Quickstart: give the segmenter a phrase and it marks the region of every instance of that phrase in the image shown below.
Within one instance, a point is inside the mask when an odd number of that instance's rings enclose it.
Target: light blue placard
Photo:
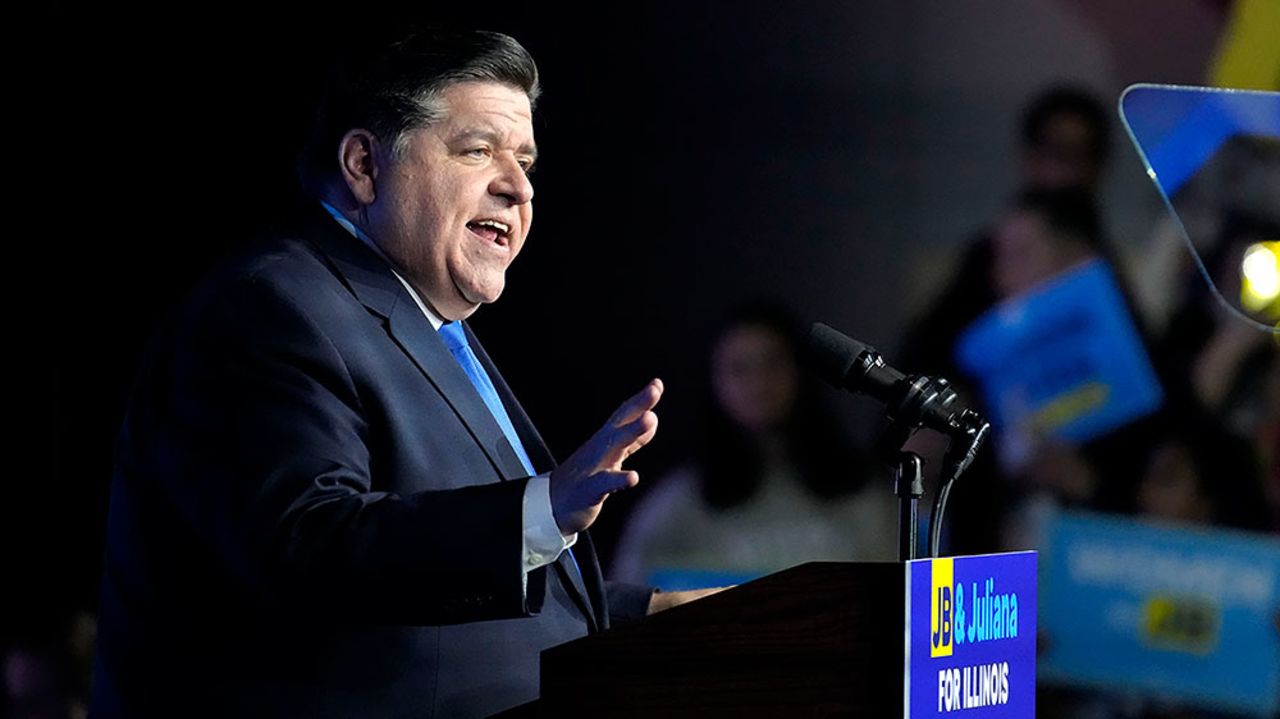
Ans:
[[[976,320],[959,339],[956,352],[959,365],[980,381],[995,428],[1001,430],[1005,442],[1013,435],[1050,436],[1072,441],[1086,441],[1148,414],[1159,407],[1164,396],[1113,275],[1106,263],[1097,259],[1057,277],[1025,295],[1004,302]]]
[[[911,719],[957,716],[972,719],[1027,719],[1034,716],[1036,668],[1036,552],[1015,553],[916,560],[909,563],[906,579],[907,596],[904,707],[904,716]]]
[[[1221,530],[1160,527],[1122,518],[1067,513],[1049,521],[1041,554],[1041,627],[1046,641],[1040,659],[1040,678],[1054,682],[1144,692],[1200,706],[1269,717],[1280,711],[1280,538]]]

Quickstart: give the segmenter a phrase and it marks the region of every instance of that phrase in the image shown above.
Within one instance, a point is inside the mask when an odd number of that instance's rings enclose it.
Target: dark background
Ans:
[[[261,6],[194,5],[149,11],[60,7],[9,30],[31,46],[16,66],[9,151],[11,271],[22,338],[8,347],[20,362],[8,502],[7,585],[29,611],[10,614],[22,623],[95,604],[112,448],[137,358],[157,321],[214,262],[277,217],[293,196],[292,159],[319,71],[334,47],[395,25],[426,21],[507,31],[531,49],[544,78],[544,97],[534,119],[540,148],[535,227],[500,302],[477,313],[473,325],[554,450],[563,457],[594,430],[620,400],[655,375],[667,381],[659,438],[635,463],[648,478],[682,458],[701,397],[706,335],[720,313],[739,300],[760,295],[783,299],[808,318],[824,320],[889,352],[966,237],[993,214],[1013,189],[1018,160],[1012,152],[1018,107],[1051,81],[1071,80],[1093,86],[1108,104],[1134,80],[1201,83],[1223,22],[1224,3],[1201,0],[1127,2],[1044,0],[938,3],[919,1],[866,3],[475,4],[476,10],[375,5],[284,13]],[[1141,244],[1157,199],[1116,125],[1106,193],[1109,225],[1122,253]],[[607,552],[630,499],[617,498],[603,515],[598,533]],[[866,409],[848,403],[855,429],[866,433]]]

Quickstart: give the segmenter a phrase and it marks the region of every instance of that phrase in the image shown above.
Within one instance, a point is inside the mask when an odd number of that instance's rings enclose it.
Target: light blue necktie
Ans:
[[[464,371],[479,394],[521,462],[525,470],[531,476],[536,474],[531,462],[499,397],[493,384],[468,343],[462,323],[456,321],[443,324],[439,331],[452,355]]]
[[[531,476],[535,474],[532,464],[489,377],[469,345],[461,322],[456,321],[443,324],[438,331],[446,345],[479,394],[526,470]],[[566,548],[565,553],[569,556],[571,565],[581,581],[581,571],[571,550]]]

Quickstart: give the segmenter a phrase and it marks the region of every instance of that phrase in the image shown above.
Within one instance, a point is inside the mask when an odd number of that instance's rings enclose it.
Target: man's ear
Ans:
[[[361,206],[372,204],[376,198],[375,183],[378,173],[377,138],[366,129],[350,129],[342,138],[339,147],[339,157],[341,177],[354,200]]]

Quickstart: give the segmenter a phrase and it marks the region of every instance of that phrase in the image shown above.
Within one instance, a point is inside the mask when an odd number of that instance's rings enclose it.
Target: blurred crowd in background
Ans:
[[[1275,336],[1222,309],[1170,218],[1152,217],[1151,253],[1177,253],[1177,261],[1152,264],[1166,268],[1164,275],[1133,278],[1104,233],[1097,188],[1116,126],[1103,101],[1087,87],[1058,86],[1032,98],[1024,111],[1016,148],[1024,173],[1002,213],[969,239],[951,277],[890,355],[906,371],[951,379],[964,399],[981,404],[980,382],[956,362],[958,339],[975,321],[998,305],[1036,291],[1091,261],[1103,261],[1116,275],[1127,319],[1134,325],[1164,393],[1159,408],[1079,443],[1038,435],[1012,459],[995,449],[1013,428],[997,425],[989,447],[968,472],[950,508],[945,554],[973,554],[1042,548],[1044,520],[1057,509],[1092,511],[1175,528],[1212,527],[1280,535],[1280,344]],[[727,317],[707,348],[706,391],[701,444],[687,462],[658,481],[632,512],[614,557],[615,576],[674,589],[741,582],[811,560],[893,560],[896,516],[888,458],[834,431],[838,418],[815,400],[813,380],[802,367],[805,326],[783,306],[764,302],[744,305]],[[1279,193],[1266,203],[1242,203],[1232,196],[1193,206],[1200,214],[1196,230],[1216,239],[1198,247],[1219,292],[1238,293],[1244,248],[1280,237]],[[1040,717],[1133,717],[1218,716],[1159,701],[1046,686],[1040,701]],[[924,430],[907,444],[937,468],[947,440]],[[1243,197],[1280,190],[1280,164],[1255,174]],[[1257,319],[1274,324],[1275,299]]]
[[[1177,254],[1177,262],[1143,263],[1167,268],[1164,275],[1133,278],[1104,233],[1097,190],[1116,125],[1101,98],[1088,88],[1059,85],[1032,98],[1023,113],[1016,147],[1024,173],[1003,211],[969,239],[951,277],[889,356],[909,372],[951,379],[964,399],[981,405],[980,382],[956,362],[958,338],[993,307],[1041,289],[1091,261],[1102,261],[1114,271],[1123,300],[1121,311],[1136,329],[1164,393],[1160,407],[1079,443],[1038,435],[1012,459],[996,449],[1013,429],[1001,425],[952,498],[943,552],[951,555],[1043,548],[1043,523],[1056,510],[1090,511],[1173,528],[1223,528],[1261,534],[1280,535],[1280,344],[1275,336],[1222,309],[1170,218],[1152,217],[1151,252]],[[832,430],[839,420],[814,399],[814,380],[802,367],[805,326],[783,306],[761,302],[743,306],[726,318],[708,346],[703,434],[696,453],[657,483],[632,512],[614,557],[615,576],[674,589],[741,582],[809,560],[892,560],[897,553],[890,459]],[[1280,193],[1268,203],[1241,203],[1229,196],[1193,207],[1201,213],[1196,230],[1217,239],[1197,247],[1220,292],[1238,292],[1244,248],[1280,236]],[[1042,688],[1040,717],[1157,717],[1218,716],[1164,701],[1049,686]],[[907,444],[937,468],[947,440],[924,429]],[[1280,190],[1280,163],[1256,174],[1243,197]],[[1274,324],[1275,315],[1255,317]]]
[[[948,378],[972,406],[983,407],[981,384],[956,358],[961,337],[984,314],[1094,261],[1110,267],[1162,393],[1159,408],[1080,443],[1035,436],[1011,453],[1008,428],[997,425],[993,438],[952,495],[943,549],[950,555],[1039,548],[1046,518],[1062,510],[1096,512],[1172,527],[1213,527],[1270,536],[1280,535],[1280,347],[1274,337],[1223,311],[1191,258],[1178,225],[1162,212],[1143,219],[1149,235],[1138,254],[1118,251],[1104,229],[1105,201],[1099,187],[1114,154],[1131,151],[1113,109],[1115,100],[1090,87],[1068,83],[1044,88],[1026,101],[1008,146],[989,151],[1012,153],[1021,173],[1015,186],[992,188],[1005,204],[983,227],[956,227],[958,258],[933,273],[949,275],[894,345],[880,348],[895,366],[909,372]],[[875,437],[854,432],[800,363],[806,324],[786,298],[763,292],[732,309],[689,361],[699,363],[701,405],[687,455],[646,476],[643,489],[624,505],[607,572],[617,579],[654,582],[667,588],[733,584],[811,560],[893,560],[896,555],[896,506],[889,465],[873,449]],[[80,716],[87,695],[93,643],[92,606],[53,621],[7,630],[3,659],[4,714],[27,718]],[[1243,251],[1256,242],[1280,239],[1280,194],[1268,195],[1280,185],[1263,173],[1249,202],[1205,193],[1190,199],[1182,221],[1199,238],[1206,268],[1227,296],[1236,288]],[[1045,686],[1039,716],[1102,717],[1220,716],[1174,703],[1097,691]],[[908,445],[936,469],[946,440],[922,431]]]

